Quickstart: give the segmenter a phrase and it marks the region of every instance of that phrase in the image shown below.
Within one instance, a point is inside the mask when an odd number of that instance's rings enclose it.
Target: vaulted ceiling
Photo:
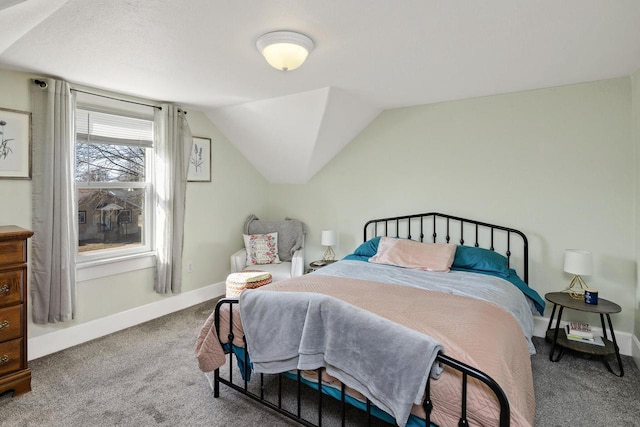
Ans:
[[[463,0],[343,0],[337,1],[269,0],[191,0],[183,3],[172,0],[0,0],[0,67],[53,76],[81,84],[156,100],[173,102],[202,111],[271,183],[305,183],[380,113],[386,109],[626,76],[640,69],[640,0],[494,0],[483,2]],[[254,46],[259,35],[276,30],[291,30],[307,34],[316,44],[306,63],[297,70],[282,73],[270,67]]]

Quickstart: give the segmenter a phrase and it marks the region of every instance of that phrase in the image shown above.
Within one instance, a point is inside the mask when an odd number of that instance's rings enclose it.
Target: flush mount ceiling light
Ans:
[[[270,65],[279,70],[284,71],[290,71],[295,69],[302,65],[313,48],[314,44],[312,40],[305,35],[299,33],[288,31],[275,31],[263,35],[257,39],[256,46]]]

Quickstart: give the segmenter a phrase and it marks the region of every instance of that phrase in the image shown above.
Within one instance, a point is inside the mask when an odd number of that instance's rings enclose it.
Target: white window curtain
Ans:
[[[41,84],[32,84],[32,167],[33,225],[31,279],[30,289],[33,321],[38,324],[61,322],[68,321],[74,317],[76,296],[75,277],[76,226],[77,216],[75,205],[75,194],[72,184],[74,177],[74,161],[73,124],[74,102],[69,83],[52,79],[42,79],[38,82],[46,82],[46,88]]]
[[[174,105],[163,104],[161,110],[157,110],[155,114],[156,158],[156,257],[157,271],[155,285],[155,290],[159,293],[180,293],[182,283],[182,263],[187,176],[190,152],[192,147],[192,136],[183,110]]]

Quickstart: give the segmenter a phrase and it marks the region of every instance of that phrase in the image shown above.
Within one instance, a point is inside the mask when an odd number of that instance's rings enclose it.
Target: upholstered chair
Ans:
[[[231,255],[230,264],[231,273],[247,270],[257,270],[270,272],[273,282],[289,278],[304,275],[304,225],[299,220],[288,219],[277,221],[263,221],[251,214],[244,225],[243,236],[262,235],[273,233],[277,233],[277,251],[280,263],[264,263],[254,264],[256,258],[249,255],[247,247],[239,250]],[[245,237],[245,243],[249,240]]]

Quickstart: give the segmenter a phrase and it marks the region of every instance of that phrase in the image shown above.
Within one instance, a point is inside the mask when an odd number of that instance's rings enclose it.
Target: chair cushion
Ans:
[[[253,267],[253,270],[254,269],[258,268],[263,271],[270,273],[272,276],[272,281],[275,282],[286,279],[291,278],[291,270],[292,266],[291,262],[283,262],[279,264],[269,264],[261,265],[258,267]],[[245,270],[251,270],[252,267],[247,267],[246,266]]]

